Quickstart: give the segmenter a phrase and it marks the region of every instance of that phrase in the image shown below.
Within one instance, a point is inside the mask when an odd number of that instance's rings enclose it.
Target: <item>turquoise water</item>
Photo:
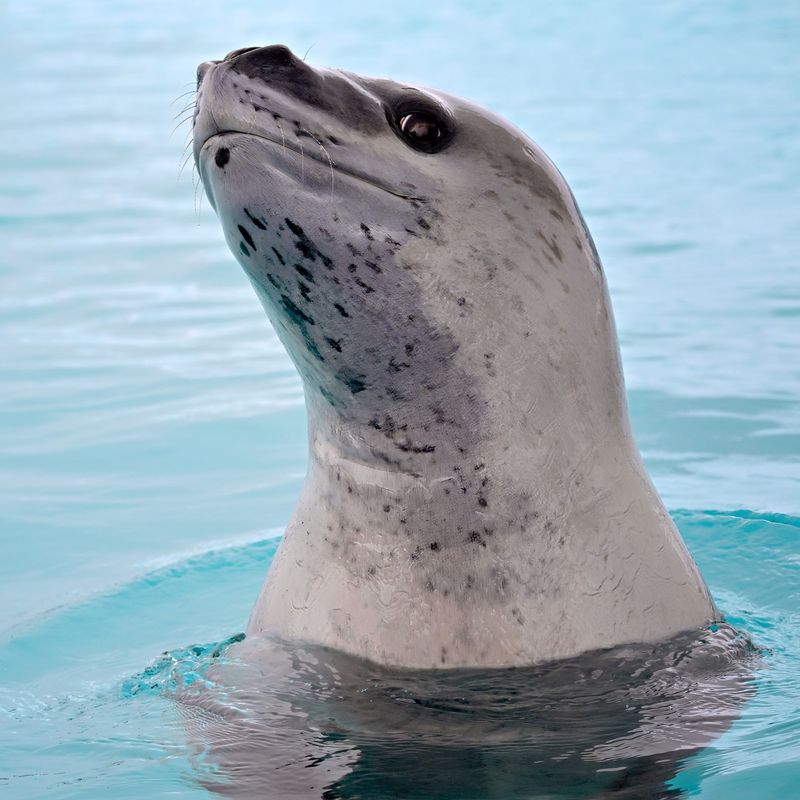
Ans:
[[[765,650],[754,694],[731,730],[684,764],[672,783],[693,798],[800,798],[800,250],[800,7],[791,2],[755,3],[513,3],[295,4],[22,2],[0,4],[0,46],[8,64],[0,83],[4,123],[0,146],[0,394],[0,789],[6,798],[207,795],[174,703],[162,691],[173,672],[156,667],[153,691],[125,691],[166,650],[184,676],[206,657],[189,645],[218,642],[241,631],[301,484],[305,463],[305,421],[300,383],[186,169],[179,175],[186,124],[170,136],[199,62],[244,45],[282,41],[314,62],[430,85],[472,98],[515,121],[545,148],[570,181],[603,258],[616,313],[635,432],[649,469],[722,609]]]

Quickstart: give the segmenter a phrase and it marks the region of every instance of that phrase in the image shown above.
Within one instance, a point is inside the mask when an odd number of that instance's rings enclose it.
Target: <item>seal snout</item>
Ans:
[[[253,50],[259,49],[259,46],[250,46],[236,49],[230,52],[224,56],[223,61],[230,61],[238,56]]]
[[[215,60],[210,60],[200,64],[197,68],[196,74],[196,78],[197,86],[199,87],[203,80],[206,74],[212,66],[213,66],[222,62]]]
[[[270,72],[283,70],[308,69],[307,65],[293,54],[289,48],[281,44],[263,46],[249,46],[235,49],[226,54],[222,60],[211,60],[201,63],[197,69],[197,85],[201,84],[206,74],[212,66],[223,63],[230,64],[234,69],[251,77],[263,77]]]
[[[302,68],[307,65],[293,54],[289,48],[281,44],[259,47],[247,47],[232,51],[225,57],[224,61],[234,63],[236,69],[247,74],[268,72],[274,70]]]

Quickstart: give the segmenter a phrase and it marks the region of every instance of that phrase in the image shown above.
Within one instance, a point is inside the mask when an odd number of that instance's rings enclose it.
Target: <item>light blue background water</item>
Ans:
[[[800,265],[800,6],[795,2],[506,2],[417,2],[368,5],[357,2],[74,2],[8,0],[0,5],[0,110],[0,593],[0,787],[5,797],[204,795],[192,777],[180,730],[160,697],[122,701],[116,687],[166,649],[221,639],[241,629],[305,472],[305,420],[300,383],[226,245],[207,203],[194,200],[189,167],[177,178],[186,124],[169,136],[198,62],[244,45],[282,41],[313,62],[437,87],[469,97],[514,120],[546,149],[571,183],[604,261],[616,313],[635,432],[648,466],[722,607],[771,651],[757,697],[731,732],[687,766],[677,782],[703,798],[800,797]]]

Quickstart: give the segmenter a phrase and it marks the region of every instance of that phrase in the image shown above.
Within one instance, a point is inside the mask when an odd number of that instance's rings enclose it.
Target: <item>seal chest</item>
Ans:
[[[239,259],[304,382],[311,456],[305,485],[247,629],[334,647],[382,663],[409,667],[522,665],[634,641],[652,641],[704,626],[718,616],[707,590],[645,471],[630,432],[616,334],[601,265],[578,208],[562,176],[533,142],[503,119],[453,96],[307,65],[282,46],[236,50],[222,61],[201,65],[194,145],[198,169],[233,253]]]

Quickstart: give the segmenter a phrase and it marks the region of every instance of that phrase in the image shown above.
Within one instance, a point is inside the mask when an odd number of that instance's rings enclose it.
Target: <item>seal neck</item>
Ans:
[[[480,451],[480,440],[477,427],[466,436],[462,433],[451,440],[431,433],[411,421],[409,414],[380,412],[356,406],[348,409],[346,415],[334,408],[317,394],[306,389],[310,466],[310,473],[317,468],[327,472],[342,466],[356,478],[378,485],[391,485],[396,487],[398,483],[414,486],[430,481],[435,481],[452,472],[453,465],[463,460],[466,453]]]

